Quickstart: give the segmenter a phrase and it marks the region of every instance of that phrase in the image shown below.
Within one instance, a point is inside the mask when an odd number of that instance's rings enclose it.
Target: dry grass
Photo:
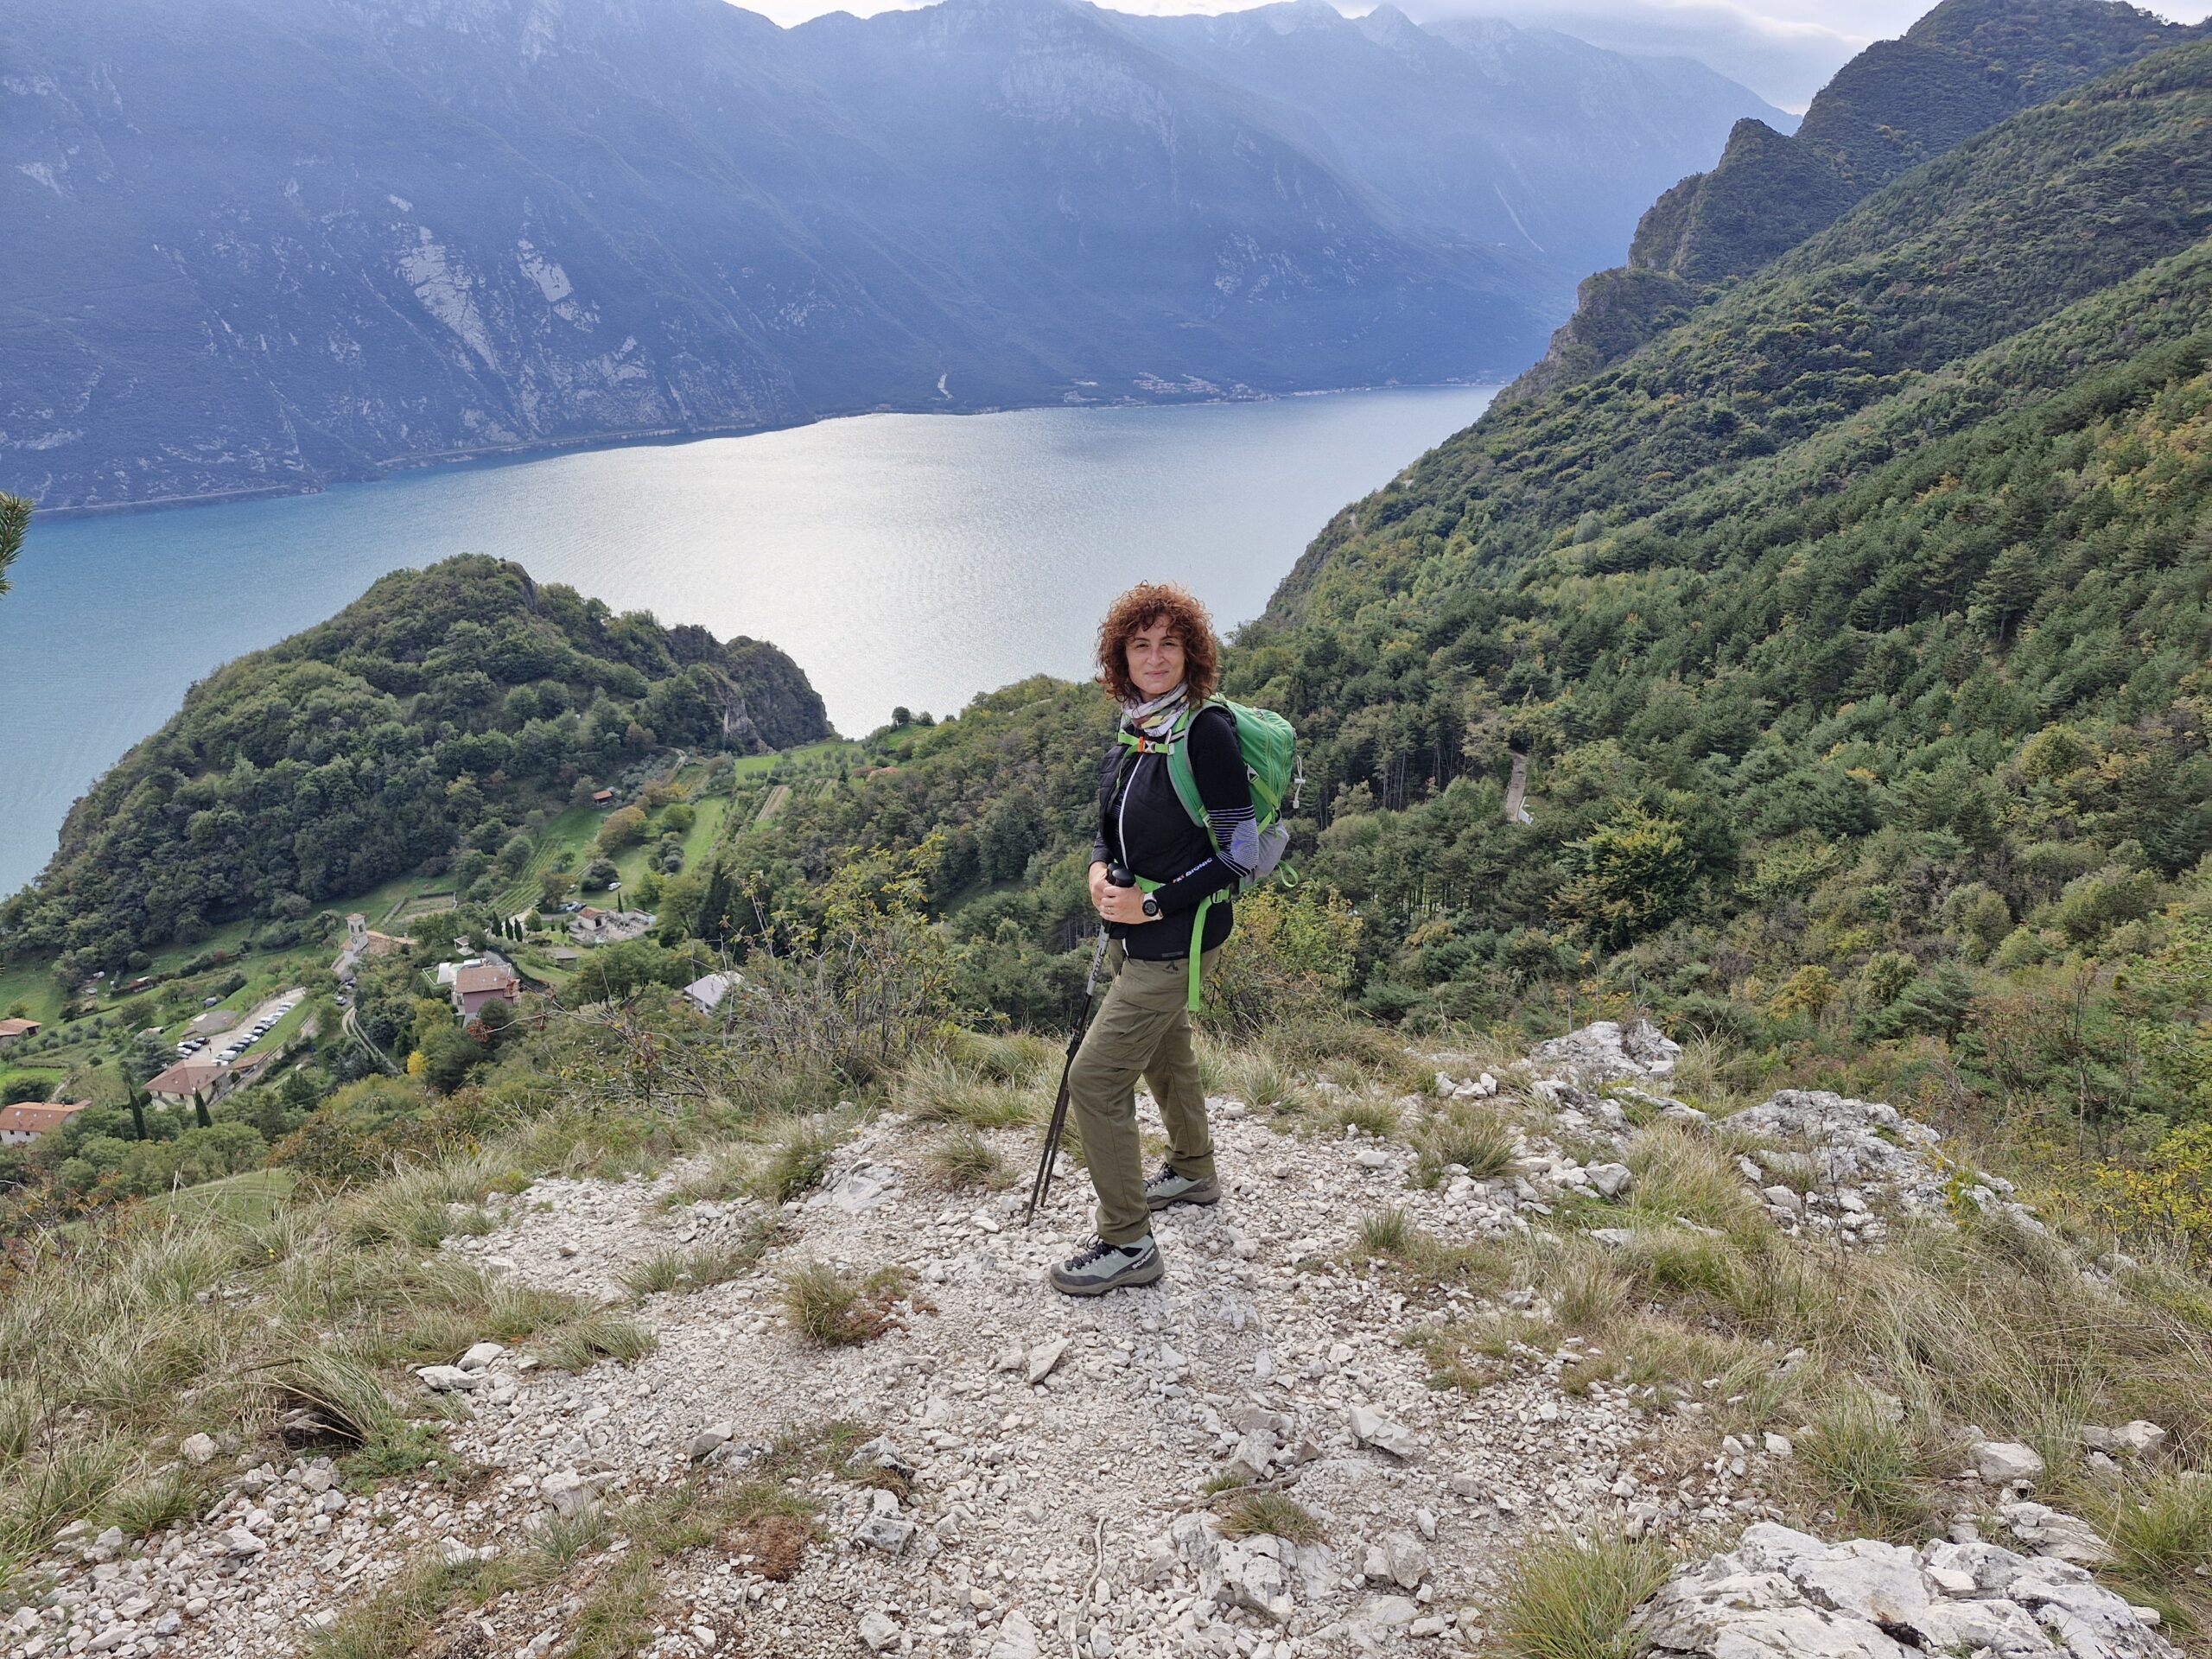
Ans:
[[[746,1191],[762,1202],[781,1205],[822,1185],[840,1139],[831,1129],[817,1122],[801,1120],[789,1122],[755,1155],[746,1177]]]
[[[1356,1094],[1339,1097],[1329,1117],[1339,1129],[1348,1129],[1377,1139],[1389,1139],[1395,1136],[1402,1126],[1402,1114],[1395,1100],[1372,1094]]]
[[[621,1283],[632,1298],[640,1300],[652,1294],[694,1293],[744,1275],[757,1267],[777,1229],[770,1217],[755,1216],[732,1239],[684,1248],[664,1248],[633,1264],[621,1274]]]
[[[961,1124],[933,1141],[925,1154],[931,1175],[939,1185],[951,1190],[1001,1190],[1012,1184],[1014,1179],[1001,1154],[973,1128]]]
[[[43,1235],[18,1249],[0,1297],[0,1580],[69,1519],[102,1512],[130,1527],[156,1527],[186,1503],[184,1486],[162,1476],[180,1439],[199,1430],[237,1433],[250,1444],[272,1435],[355,1449],[393,1443],[407,1427],[378,1376],[406,1363],[447,1359],[483,1337],[512,1341],[570,1312],[567,1299],[490,1280],[460,1257],[424,1255],[404,1217],[442,1216],[450,1204],[472,1203],[507,1173],[499,1159],[472,1155],[454,1169],[414,1171],[392,1181],[391,1198],[302,1199],[266,1223],[234,1220],[217,1211],[179,1216],[142,1211],[76,1233]]]
[[[1540,1538],[1517,1555],[1506,1573],[1491,1632],[1501,1650],[1516,1659],[1634,1659],[1643,1649],[1629,1627],[1632,1613],[1665,1580],[1674,1563],[1664,1546],[1649,1536],[1637,1539],[1610,1532],[1583,1540],[1563,1535]]]
[[[1311,1095],[1299,1084],[1294,1072],[1277,1056],[1262,1047],[1227,1051],[1221,1058],[1220,1088],[1224,1093],[1277,1119],[1293,1119],[1306,1116],[1312,1109]]]
[[[1049,1090],[1055,1079],[1046,1076],[1042,1067],[1028,1069],[1008,1079],[963,1065],[950,1053],[935,1051],[911,1062],[893,1083],[891,1096],[893,1109],[907,1113],[918,1122],[966,1126],[976,1129],[1004,1128],[1035,1122],[1050,1104]]]
[[[1316,1544],[1325,1534],[1320,1520],[1286,1494],[1279,1491],[1251,1492],[1231,1500],[1221,1510],[1221,1532],[1233,1539],[1263,1534],[1277,1537],[1293,1544]]]
[[[661,1201],[664,1208],[675,1208],[702,1202],[721,1202],[743,1196],[751,1190],[751,1178],[759,1154],[755,1142],[729,1140],[705,1148],[681,1175]]]
[[[908,1275],[896,1268],[884,1268],[861,1278],[847,1274],[828,1263],[814,1262],[791,1267],[782,1276],[782,1302],[793,1326],[805,1339],[824,1346],[849,1346],[865,1343],[880,1334],[892,1323],[892,1308],[905,1293]]]
[[[545,1363],[555,1370],[583,1371],[605,1358],[627,1365],[653,1351],[658,1344],[651,1332],[631,1319],[606,1310],[597,1310],[553,1331],[542,1354]]]
[[[1814,1477],[1814,1498],[1834,1510],[1839,1522],[1853,1534],[1910,1542],[1939,1529],[1935,1481],[1957,1458],[1930,1430],[1909,1424],[1903,1412],[1860,1387],[1839,1392],[1796,1444],[1796,1460],[1798,1471]]]
[[[1508,1173],[1513,1166],[1516,1137],[1513,1126],[1492,1106],[1456,1101],[1440,1109],[1415,1134],[1414,1144],[1420,1155],[1422,1179],[1430,1185],[1435,1185],[1456,1166],[1477,1180],[1492,1179]]]

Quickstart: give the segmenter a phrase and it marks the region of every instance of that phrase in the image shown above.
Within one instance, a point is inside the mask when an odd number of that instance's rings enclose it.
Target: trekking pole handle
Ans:
[[[1124,888],[1135,887],[1137,880],[1134,874],[1124,865],[1116,862],[1109,864],[1106,879],[1110,886]]]

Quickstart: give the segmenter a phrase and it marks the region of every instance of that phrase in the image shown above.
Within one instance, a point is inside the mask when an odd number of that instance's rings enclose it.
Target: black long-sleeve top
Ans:
[[[1222,846],[1218,853],[1206,830],[1192,819],[1176,794],[1163,753],[1136,752],[1116,740],[1101,766],[1098,829],[1093,849],[1093,862],[1122,862],[1141,877],[1163,883],[1156,893],[1160,918],[1141,925],[1109,925],[1109,931],[1135,960],[1167,960],[1189,956],[1196,908],[1209,895],[1223,894],[1249,872],[1255,815],[1232,716],[1219,708],[1206,708],[1192,719],[1186,735],[1194,781]],[[1231,903],[1222,896],[1208,910],[1201,950],[1216,948],[1229,936],[1233,922]]]

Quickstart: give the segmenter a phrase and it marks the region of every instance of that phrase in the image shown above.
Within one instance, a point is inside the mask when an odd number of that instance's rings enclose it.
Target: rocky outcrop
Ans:
[[[1908,1659],[1971,1653],[2002,1659],[2179,1659],[2179,1651],[2158,1630],[2158,1616],[2096,1585],[2086,1570],[2060,1560],[2023,1556],[1993,1545],[1936,1541],[1916,1550],[1863,1538],[1832,1545],[1779,1525],[1763,1523],[1748,1528],[1737,1548],[1676,1575],[1642,1611],[1633,1626],[1657,1659]]]

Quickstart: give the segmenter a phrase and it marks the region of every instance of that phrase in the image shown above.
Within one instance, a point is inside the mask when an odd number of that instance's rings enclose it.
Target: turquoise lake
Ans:
[[[972,416],[868,416],[744,436],[576,452],[412,473],[317,495],[35,524],[0,610],[0,894],[14,890],[43,866],[69,804],[111,764],[174,713],[188,687],[218,664],[330,616],[384,573],[470,551],[494,554],[624,609],[774,641],[807,671],[840,732],[856,736],[884,722],[895,705],[950,715],[976,695],[1033,673],[1084,674],[1097,618],[1110,596],[1136,580],[1179,580],[1201,594],[1224,631],[1255,614],[1327,518],[1476,418],[1494,395],[1491,388],[1442,387],[1338,393],[1259,402],[1150,409],[1058,409]]]

